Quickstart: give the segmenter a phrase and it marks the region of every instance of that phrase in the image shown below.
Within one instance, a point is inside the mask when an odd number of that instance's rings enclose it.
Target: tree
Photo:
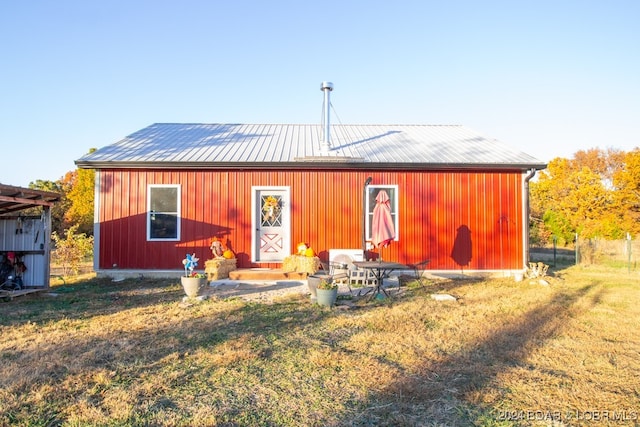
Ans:
[[[75,225],[66,230],[63,238],[55,232],[50,236],[55,244],[55,249],[52,255],[54,262],[59,263],[63,268],[63,275],[68,277],[71,273],[78,274],[82,262],[91,256],[93,248],[93,237],[85,235],[84,233],[77,234],[78,226]]]
[[[575,153],[572,161],[575,167],[587,167],[600,176],[606,188],[610,189],[614,189],[613,184],[613,175],[623,168],[623,160],[625,152],[611,148],[605,151],[601,149],[594,148],[585,151],[581,150]]]
[[[93,228],[94,184],[95,174],[94,170],[79,169],[68,172],[56,182],[51,181],[37,180],[29,184],[29,188],[59,193],[61,197],[60,201],[56,202],[51,210],[52,224],[52,232],[57,232],[59,236],[65,234],[65,231],[74,225],[78,226],[78,232],[83,233],[89,236],[93,234]],[[89,152],[96,151],[93,147]]]
[[[69,224],[73,224],[78,226],[78,232],[93,236],[94,206],[94,189],[95,171],[88,169],[76,169],[75,171],[66,173],[62,180],[67,187],[66,195],[69,202],[64,218],[65,222]],[[89,153],[95,152],[96,148],[90,148]]]
[[[29,188],[37,190],[47,191],[57,193],[61,195],[60,200],[53,205],[51,209],[51,227],[52,231],[61,234],[71,225],[65,222],[65,214],[68,210],[71,202],[67,199],[66,195],[70,187],[60,180],[55,182],[42,180],[37,180],[29,184]]]
[[[569,160],[562,158],[556,158],[549,162],[547,169],[540,172],[537,180],[530,183],[530,206],[533,222],[537,225],[535,229],[536,234],[532,240],[540,242],[550,242],[555,235],[562,246],[572,241],[575,231],[565,214],[557,205],[556,201],[565,197],[569,191],[566,187],[557,184],[561,182],[568,182],[570,170]]]
[[[624,163],[624,168],[617,170],[613,177],[613,183],[617,189],[616,194],[616,200],[622,212],[623,223],[625,229],[633,234],[640,234],[640,148],[636,149],[626,154],[623,159]]]
[[[573,171],[569,176],[568,186],[570,190],[564,198],[558,201],[558,208],[574,227],[577,232],[583,237],[590,238],[599,236],[604,237],[616,238],[618,236],[606,235],[607,227],[603,226],[605,221],[615,222],[615,215],[611,210],[611,192],[606,189],[601,177],[587,166],[583,166],[578,170]]]
[[[571,242],[576,232],[585,238],[601,237],[613,239],[622,238],[625,232],[638,227],[630,224],[629,206],[633,206],[634,192],[632,182],[638,183],[638,177],[628,175],[631,162],[635,160],[623,152],[611,149],[605,151],[598,149],[577,152],[572,159],[556,158],[549,163],[547,169],[541,171],[538,180],[530,184],[530,202],[532,217],[537,226],[532,230],[536,233],[532,240],[544,240],[549,241],[555,236],[563,243]],[[626,188],[625,196],[622,200],[619,191]],[[636,197],[635,204],[640,205],[639,201]],[[640,159],[638,173],[640,176]],[[637,208],[636,214],[640,212]]]
[[[68,172],[65,176],[65,181],[70,184],[70,189],[67,194],[67,198],[70,203],[65,215],[65,221],[78,226],[78,232],[92,236],[93,232],[94,208],[94,187],[95,171],[86,169],[79,169],[73,172]]]

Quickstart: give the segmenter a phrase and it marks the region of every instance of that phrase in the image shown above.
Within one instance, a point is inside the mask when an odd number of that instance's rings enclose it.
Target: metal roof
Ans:
[[[330,129],[330,149],[323,149],[324,127],[319,124],[198,124],[156,123],[138,131],[115,143],[97,150],[75,161],[80,168],[222,168],[243,167],[266,168],[403,168],[414,169],[437,168],[496,168],[545,169],[545,163],[527,154],[461,125],[332,125]]]
[[[24,210],[25,209],[38,206],[47,206],[51,207],[53,203],[59,201],[61,197],[60,194],[51,192],[31,189],[0,184],[0,216]]]

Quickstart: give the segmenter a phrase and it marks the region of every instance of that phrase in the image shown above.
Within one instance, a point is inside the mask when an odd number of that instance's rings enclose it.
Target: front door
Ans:
[[[254,187],[252,191],[253,195],[253,217],[254,225],[252,262],[282,262],[286,256],[291,255],[289,230],[290,232],[290,214],[289,191],[288,187]]]

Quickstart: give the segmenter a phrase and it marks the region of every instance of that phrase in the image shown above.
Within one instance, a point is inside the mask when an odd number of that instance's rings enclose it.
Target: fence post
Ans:
[[[576,231],[575,236],[575,265],[579,265],[579,249],[578,238],[578,234]]]
[[[631,272],[631,248],[632,250],[631,241],[631,236],[629,232],[627,232],[627,247],[628,267],[628,274],[632,273]]]

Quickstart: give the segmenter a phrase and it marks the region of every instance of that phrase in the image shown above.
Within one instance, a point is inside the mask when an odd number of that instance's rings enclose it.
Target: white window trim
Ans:
[[[370,189],[393,189],[395,196],[392,208],[393,220],[394,218],[395,236],[394,241],[398,241],[399,231],[399,214],[398,210],[399,206],[399,198],[398,185],[368,185],[366,188],[366,205],[365,207],[367,215],[365,234],[367,243],[372,241],[371,219],[373,214],[373,209],[375,206],[375,199],[372,206],[368,197]]]
[[[147,241],[155,242],[166,241],[180,241],[181,237],[181,186],[178,184],[148,184],[147,189],[146,222],[146,235]],[[151,230],[151,217],[152,213],[150,208],[151,206],[151,188],[177,188],[177,212],[175,212],[177,222],[176,227],[176,238],[151,238],[150,234]],[[173,214],[174,212],[166,212]]]

